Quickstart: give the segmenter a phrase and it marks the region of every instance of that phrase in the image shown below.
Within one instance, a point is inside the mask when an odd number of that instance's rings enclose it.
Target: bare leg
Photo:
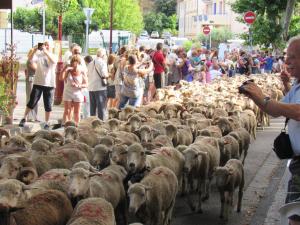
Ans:
[[[76,124],[77,126],[78,124],[80,120],[80,119],[81,103],[79,102],[75,102],[73,103],[74,109],[74,120]]]

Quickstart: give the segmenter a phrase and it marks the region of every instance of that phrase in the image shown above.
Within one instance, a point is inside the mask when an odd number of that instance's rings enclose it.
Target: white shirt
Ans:
[[[218,70],[213,69],[209,71],[211,78],[211,80],[213,80],[217,78],[222,76],[222,73]]]
[[[37,64],[37,68],[35,73],[34,80],[33,84],[43,86],[52,87],[56,88],[56,68],[57,60],[53,63],[48,57],[45,53],[38,50],[33,57],[32,61],[36,63]],[[56,58],[52,53],[48,53],[52,58]]]
[[[88,77],[88,90],[91,91],[97,91],[106,90],[106,87],[102,85],[102,81],[95,68],[96,67],[101,76],[106,77],[108,77],[108,73],[107,64],[102,58],[96,58],[95,60],[88,64],[87,68],[88,72],[87,71]]]

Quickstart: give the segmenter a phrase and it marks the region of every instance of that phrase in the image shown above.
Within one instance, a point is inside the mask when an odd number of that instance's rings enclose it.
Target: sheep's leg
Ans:
[[[165,211],[164,221],[163,224],[166,225],[170,225],[171,223],[171,221],[173,210],[175,203],[175,199],[173,199],[171,203],[169,208]]]
[[[210,179],[205,179],[204,185],[204,189],[203,191],[204,195],[202,199],[202,201],[208,200],[209,199],[210,191],[210,187],[211,179],[213,178],[208,178]]]
[[[182,185],[181,196],[183,196],[189,193],[188,179],[187,175],[188,176],[187,174],[183,174],[182,181]]]
[[[227,221],[228,221],[229,208],[231,203],[230,196],[229,192],[226,191],[224,195],[225,197],[224,212],[224,220]]]
[[[237,208],[237,212],[240,212],[241,210],[242,200],[243,196],[244,180],[244,171],[242,171],[242,180],[240,185],[239,185],[238,200]]]
[[[203,213],[202,206],[202,193],[206,193],[202,190],[205,190],[205,185],[206,187],[205,180],[203,181],[204,180],[200,180],[198,183],[197,191],[198,195],[198,200],[197,198],[196,204],[195,211],[199,213]]]
[[[220,195],[221,207],[220,214],[220,218],[224,218],[224,208],[225,198],[225,194],[223,190],[221,192],[220,190]]]

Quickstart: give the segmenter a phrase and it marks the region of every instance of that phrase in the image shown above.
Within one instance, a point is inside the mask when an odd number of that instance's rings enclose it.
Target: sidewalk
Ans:
[[[14,118],[13,122],[13,126],[8,126],[9,129],[12,129],[13,134],[15,130],[12,128],[18,128],[18,125],[21,119],[23,118],[26,106],[26,96],[25,79],[23,74],[21,73],[18,83],[17,88],[17,98],[18,104],[15,109],[14,112],[13,118]],[[25,129],[24,127],[23,131],[28,132],[32,132],[36,131],[40,129],[44,126],[45,116],[43,98],[42,96],[38,104],[38,119],[42,122],[26,122]],[[56,124],[58,120],[62,118],[64,109],[62,105],[53,105],[52,114],[51,112],[50,120],[50,124]]]

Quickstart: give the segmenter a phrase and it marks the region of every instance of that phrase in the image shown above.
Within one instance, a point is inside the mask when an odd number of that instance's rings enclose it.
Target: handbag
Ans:
[[[279,159],[288,159],[292,158],[294,154],[289,137],[289,136],[286,131],[286,127],[289,120],[289,118],[286,118],[284,127],[281,131],[281,132],[275,139],[273,145],[273,150],[276,154]]]
[[[107,82],[106,78],[102,76],[98,70],[95,65],[95,59],[94,62],[94,68],[96,72],[100,78],[102,86],[105,87],[107,86]]]

